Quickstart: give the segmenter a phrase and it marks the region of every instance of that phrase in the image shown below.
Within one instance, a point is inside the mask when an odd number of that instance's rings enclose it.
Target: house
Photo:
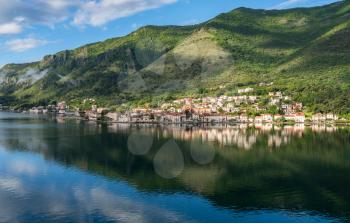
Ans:
[[[258,97],[256,96],[249,96],[248,98],[249,102],[254,103],[258,100]]]
[[[204,123],[206,122],[205,117],[205,115],[201,114],[192,114],[192,121],[195,123]]]
[[[227,121],[236,122],[238,122],[240,119],[240,117],[238,116],[227,116]]]
[[[163,110],[161,109],[153,109],[152,108],[151,113],[163,113]]]
[[[129,118],[130,122],[135,123],[139,123],[143,122],[143,114],[134,112],[132,113],[130,113]]]
[[[101,118],[102,116],[102,114],[100,113],[95,112],[97,111],[90,110],[85,113],[85,114],[88,120],[92,120],[95,121]]]
[[[171,108],[173,105],[170,103],[165,103],[163,104],[162,104],[160,108],[164,110]]]
[[[186,121],[186,116],[181,114],[173,113],[169,113],[164,116],[164,122],[171,123],[181,123],[185,121]]]
[[[227,117],[226,115],[214,114],[208,114],[204,116],[204,122],[211,123],[223,123],[227,122]]]
[[[293,99],[289,96],[285,96],[284,99],[285,101],[289,101]]]
[[[274,97],[282,99],[283,97],[283,96],[282,92],[270,92],[268,93],[269,97]]]
[[[249,87],[248,88],[240,89],[238,91],[239,94],[249,93],[254,91],[254,89]]]
[[[153,115],[149,114],[144,114],[142,118],[142,122],[145,123],[149,123],[153,122],[154,118]]]
[[[98,113],[104,115],[108,113],[108,109],[104,108],[99,108],[95,111]]]
[[[263,114],[262,117],[262,121],[265,122],[273,122],[273,116],[270,114]]]
[[[37,114],[42,114],[43,113],[42,109],[35,107],[34,107],[28,111],[30,112],[28,113]]]
[[[57,110],[55,105],[48,105],[47,108],[49,112],[51,112],[55,113]]]
[[[233,103],[228,103],[223,107],[223,111],[230,113],[230,112],[234,112],[235,109],[236,111],[235,106]]]
[[[211,109],[207,108],[193,108],[193,112],[197,114],[202,114],[211,113]]]
[[[111,121],[116,122],[118,122],[121,114],[117,112],[110,112],[106,114],[105,117]]]
[[[301,103],[294,103],[292,106],[292,110],[298,112],[302,111],[303,107],[303,104]]]
[[[296,113],[295,116],[295,122],[298,123],[304,123],[305,121],[305,114],[303,113]]]
[[[192,98],[185,98],[184,101],[185,105],[191,106],[192,104]]]
[[[281,99],[283,98],[283,96],[282,92],[276,92],[275,95],[275,97],[277,97]]]
[[[119,114],[117,121],[118,120],[117,122],[123,123],[127,123],[131,122],[130,114],[129,113],[125,113],[123,114]]]
[[[174,100],[173,103],[175,104],[179,104],[177,105],[182,104],[184,103],[184,100],[182,99],[177,99],[179,100]]]
[[[66,110],[67,108],[66,102],[64,101],[60,102],[57,104],[57,110]]]
[[[288,104],[282,104],[281,106],[283,113],[288,115],[293,113],[292,106]]]
[[[149,110],[144,108],[136,108],[131,111],[134,113],[145,113],[149,112]]]
[[[176,108],[172,107],[171,107],[166,111],[173,113],[177,112],[176,111]]]
[[[278,105],[279,104],[281,100],[278,98],[274,98],[270,100],[270,104],[273,105]]]
[[[304,113],[297,113],[295,114],[285,115],[284,118],[288,121],[293,121],[297,123],[304,123],[306,119]]]
[[[294,114],[290,114],[288,115],[284,115],[284,119],[288,121],[295,121],[295,115]]]
[[[211,108],[211,112],[214,113],[218,112],[218,107],[216,106],[212,106]]]
[[[263,121],[263,117],[261,116],[256,116],[254,122],[258,123],[262,123]]]
[[[241,114],[239,118],[239,121],[245,123],[249,122],[249,117],[245,114]]]
[[[192,114],[192,120],[196,122],[200,122],[201,118],[201,117],[198,113],[196,114]]]
[[[312,121],[315,122],[325,122],[326,120],[326,116],[320,113],[318,113],[312,116]]]
[[[338,116],[332,113],[328,113],[327,115],[326,113],[326,119],[330,121],[334,121],[338,120]]]
[[[62,110],[62,109],[58,111],[58,114],[61,115],[65,115],[66,114],[66,110]]]
[[[165,122],[165,118],[163,113],[161,112],[157,113],[153,113],[154,119],[154,121],[160,123],[164,123]]]
[[[283,119],[283,115],[276,114],[278,115],[274,115],[274,121],[279,121]]]
[[[263,82],[259,83],[259,86],[271,86],[275,83],[274,82],[266,83],[267,82]]]

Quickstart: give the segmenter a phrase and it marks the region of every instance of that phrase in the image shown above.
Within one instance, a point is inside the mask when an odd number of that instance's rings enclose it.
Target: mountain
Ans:
[[[232,94],[240,87],[251,86],[258,88],[259,92],[265,92],[271,90],[281,90],[293,96],[295,100],[302,101],[310,111],[332,111],[342,114],[350,114],[350,1],[347,0],[320,7],[291,9],[287,10],[263,10],[240,8],[220,15],[204,23],[192,26],[168,26],[162,27],[146,26],[126,36],[83,46],[74,50],[68,50],[44,57],[41,61],[27,64],[9,64],[0,69],[0,103],[21,107],[49,104],[59,100],[65,100],[72,104],[80,103],[84,98],[95,98],[100,105],[113,107],[141,105],[147,103],[151,105],[178,97],[185,96]],[[257,87],[260,82],[274,82],[274,86]]]

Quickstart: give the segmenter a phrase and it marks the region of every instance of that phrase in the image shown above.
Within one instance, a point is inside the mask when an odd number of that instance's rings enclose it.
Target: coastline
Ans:
[[[146,125],[155,126],[159,125],[164,126],[222,126],[233,126],[240,125],[259,126],[263,125],[284,126],[295,126],[299,125],[308,126],[315,126],[319,125],[326,126],[350,126],[350,121],[322,121],[314,122],[316,121],[306,120],[305,122],[279,121],[260,122],[250,121],[243,122],[239,121],[224,121],[220,122],[192,121],[173,122],[165,121],[158,121],[154,120],[146,121],[117,121],[110,119],[105,116],[101,116],[100,118],[90,118],[86,116],[78,116],[72,112],[68,112],[65,114],[53,113],[55,112],[40,113],[20,112],[8,110],[0,110],[0,112],[9,113],[34,115],[58,118],[64,120],[66,119],[93,122],[101,124],[118,124],[141,125]]]

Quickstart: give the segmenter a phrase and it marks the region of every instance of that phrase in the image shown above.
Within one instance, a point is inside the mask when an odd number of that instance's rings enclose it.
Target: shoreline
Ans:
[[[52,114],[36,114],[39,115],[51,115],[55,117],[59,117],[63,119],[71,119],[85,121],[98,123],[103,124],[117,124],[140,125],[146,125],[155,126],[159,125],[166,126],[170,126],[174,125],[176,126],[180,125],[187,126],[232,126],[245,124],[246,125],[263,125],[286,126],[290,126],[301,125],[308,126],[319,125],[323,125],[350,126],[350,122],[335,122],[337,121],[315,122],[310,121],[302,122],[282,122],[278,121],[268,122],[239,122],[235,121],[235,122],[231,121],[221,122],[192,122],[188,121],[184,122],[169,122],[151,121],[123,122],[116,121],[105,119],[90,119],[82,117],[78,117],[73,115],[68,115],[56,114],[50,113]]]
[[[23,114],[52,117],[66,119],[71,119],[84,121],[88,121],[103,124],[113,124],[146,125],[161,125],[168,126],[175,125],[198,126],[204,125],[205,126],[232,126],[245,124],[250,125],[265,125],[284,126],[305,125],[303,126],[324,125],[349,126],[350,126],[350,121],[323,121],[315,122],[306,120],[305,122],[295,122],[289,121],[283,122],[279,121],[263,122],[245,122],[233,121],[213,122],[191,121],[178,122],[174,122],[148,121],[127,121],[123,122],[111,120],[105,116],[101,118],[96,118],[90,119],[87,117],[76,116],[72,111],[67,114],[51,113],[52,112],[44,113],[19,112],[8,110],[0,110],[0,112],[7,113],[19,114]]]

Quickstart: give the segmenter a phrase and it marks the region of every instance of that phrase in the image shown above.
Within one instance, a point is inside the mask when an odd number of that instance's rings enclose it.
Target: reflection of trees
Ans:
[[[348,189],[350,185],[350,179],[346,177],[350,169],[350,140],[348,130],[316,131],[309,128],[269,128],[223,127],[207,128],[195,127],[191,128],[173,127],[130,127],[126,125],[118,125],[102,126],[82,122],[76,123],[48,124],[42,128],[34,127],[13,128],[0,130],[2,136],[1,145],[8,149],[17,149],[38,152],[44,155],[48,159],[53,159],[65,165],[70,165],[95,174],[99,174],[107,177],[124,180],[136,186],[141,190],[170,192],[185,191],[199,193],[221,206],[239,209],[264,208],[271,209],[275,208],[288,210],[317,211],[337,216],[347,216],[350,211],[350,193]],[[178,178],[171,180],[164,179],[156,175],[153,168],[153,158],[160,147],[171,138],[175,139],[185,157],[185,168],[183,172]],[[145,134],[153,135],[155,140],[151,150],[146,156],[132,156],[127,149],[127,140],[131,131],[139,131]],[[191,140],[195,139],[200,142],[215,145],[216,149],[215,159],[212,163],[202,166],[192,160],[190,150]]]

